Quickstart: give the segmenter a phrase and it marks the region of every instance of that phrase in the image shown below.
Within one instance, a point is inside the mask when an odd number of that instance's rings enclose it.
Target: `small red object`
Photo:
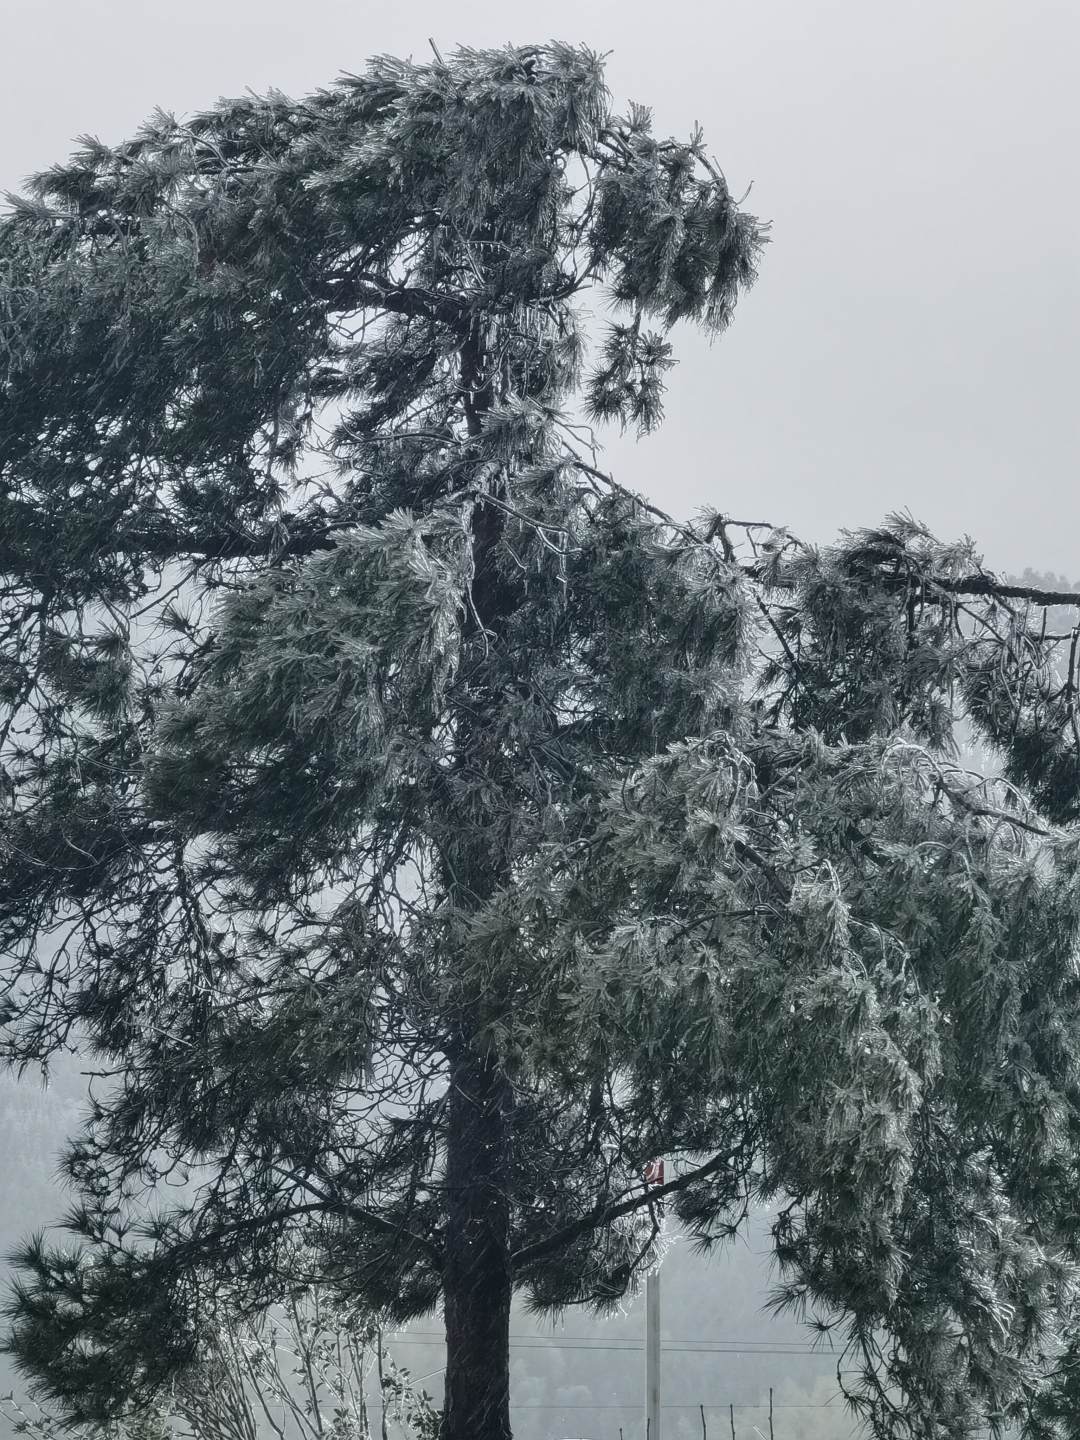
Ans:
[[[664,1159],[657,1159],[649,1162],[645,1165],[643,1172],[643,1180],[646,1185],[653,1184],[664,1184]]]

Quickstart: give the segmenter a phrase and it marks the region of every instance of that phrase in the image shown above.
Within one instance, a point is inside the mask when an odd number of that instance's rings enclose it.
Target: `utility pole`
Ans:
[[[646,1277],[646,1440],[661,1440],[661,1355],[660,1322],[660,1288],[659,1265]],[[664,1185],[665,1171],[663,1158],[648,1162],[644,1168],[642,1176],[645,1186]],[[662,1218],[663,1200],[658,1198],[656,1208]]]
[[[646,1430],[647,1440],[661,1440],[661,1360],[660,1337],[660,1276],[658,1268],[648,1274],[646,1280]]]

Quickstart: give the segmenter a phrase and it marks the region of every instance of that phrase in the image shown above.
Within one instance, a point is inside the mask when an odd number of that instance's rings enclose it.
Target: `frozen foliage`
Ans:
[[[33,1440],[234,1440],[256,1440],[260,1434],[271,1434],[278,1440],[370,1440],[391,1433],[412,1440],[436,1440],[439,1419],[427,1395],[385,1351],[379,1327],[356,1304],[326,1302],[316,1291],[296,1289],[273,1310],[253,1320],[234,1317],[209,1329],[201,1340],[198,1357],[174,1377],[153,1407],[100,1423],[86,1422],[73,1429],[43,1407],[8,1396],[0,1397],[0,1413],[15,1433]]]
[[[674,321],[722,331],[754,270],[763,232],[735,203],[702,141],[657,141],[644,109],[612,115],[595,55],[553,46],[458,54],[425,67],[386,59],[308,100],[241,99],[185,123],[160,114],[127,146],[95,142],[38,181],[0,227],[0,674],[5,810],[0,826],[0,946],[8,960],[3,1043],[15,1063],[79,1043],[109,1077],[68,1157],[78,1250],[29,1245],[12,1309],[14,1355],[52,1402],[95,1422],[158,1395],[219,1317],[279,1300],[305,1246],[304,1278],[399,1321],[443,1304],[448,1336],[445,1440],[505,1440],[511,1288],[542,1309],[616,1303],[654,1256],[661,1196],[705,1247],[733,1233],[756,1198],[784,1197],[774,1235],[783,1303],[806,1309],[844,1348],[852,1402],[882,1437],[958,1437],[1014,1420],[1035,1437],[1075,1435],[1080,1041],[1076,635],[1041,625],[1045,605],[1075,602],[984,574],[969,544],[946,548],[904,516],[815,552],[784,533],[712,516],[680,527],[605,476],[575,411],[644,430],[658,422]],[[589,371],[574,305],[589,290],[621,313]],[[968,774],[952,757],[958,718],[1001,757],[1001,783]],[[643,1191],[640,1163],[667,1156],[669,1184]]]

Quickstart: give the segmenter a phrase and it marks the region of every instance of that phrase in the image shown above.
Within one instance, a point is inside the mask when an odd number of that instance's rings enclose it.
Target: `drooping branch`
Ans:
[[[1041,607],[1060,606],[1071,606],[1080,608],[1080,593],[1069,591],[1054,591],[1003,582],[989,574],[976,574],[954,578],[932,576],[926,583],[938,590],[954,595],[974,597],[983,596],[993,599],[1011,599],[1024,600]]]
[[[925,598],[932,603],[935,591],[961,597],[982,597],[1004,600],[1024,600],[1041,607],[1062,606],[1080,607],[1080,592],[1050,590],[1002,581],[991,573],[981,571],[961,576],[903,574],[897,579],[906,586],[911,581],[924,586],[928,592]],[[743,522],[724,515],[716,515],[704,530],[680,521],[644,497],[621,485],[609,474],[575,457],[572,462],[576,469],[598,481],[614,493],[620,494],[654,517],[660,525],[694,545],[706,545],[718,539],[725,560],[732,561],[734,552],[726,532],[727,527],[748,531],[779,531],[767,522]],[[870,563],[896,561],[899,551],[884,548],[879,551],[865,550],[860,552],[860,559]],[[761,583],[764,577],[760,563],[749,562],[739,566],[743,574],[754,583]],[[770,588],[790,589],[790,582],[769,578]]]
[[[717,1172],[729,1162],[732,1156],[727,1152],[722,1152],[700,1166],[662,1185],[650,1186],[618,1201],[597,1205],[577,1220],[551,1233],[544,1238],[514,1252],[511,1258],[515,1271],[519,1272],[527,1266],[558,1252],[583,1235],[685,1189],[692,1184]]]

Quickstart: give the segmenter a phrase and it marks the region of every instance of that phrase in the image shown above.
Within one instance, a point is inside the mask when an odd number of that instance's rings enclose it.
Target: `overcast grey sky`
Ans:
[[[66,155],[79,132],[119,142],[158,104],[183,113],[248,88],[307,92],[380,51],[428,59],[428,35],[442,48],[565,39],[612,51],[607,70],[615,98],[652,104],[659,131],[684,134],[697,119],[737,195],[753,180],[749,205],[774,225],[760,280],[727,336],[711,348],[690,334],[680,337],[664,431],[636,448],[613,440],[608,452],[620,478],[682,513],[708,503],[743,518],[771,520],[815,540],[907,507],[947,539],[972,532],[994,568],[1049,568],[1080,579],[1080,491],[1075,480],[1080,362],[1079,3],[1069,0],[747,0],[737,4],[631,0],[468,1],[404,0],[400,5],[334,0],[0,0],[5,56],[0,125],[0,189]]]

